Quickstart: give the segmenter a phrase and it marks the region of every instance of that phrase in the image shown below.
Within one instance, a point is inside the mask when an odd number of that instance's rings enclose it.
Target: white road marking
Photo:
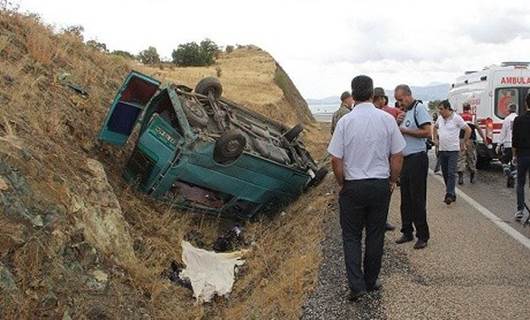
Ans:
[[[513,228],[486,208],[465,193],[461,189],[456,188],[457,195],[466,201],[484,216],[498,227],[505,232],[514,239],[523,245],[530,250],[530,239],[526,237],[522,234]],[[444,185],[444,182],[442,177],[435,174],[432,169],[429,169],[429,174]]]

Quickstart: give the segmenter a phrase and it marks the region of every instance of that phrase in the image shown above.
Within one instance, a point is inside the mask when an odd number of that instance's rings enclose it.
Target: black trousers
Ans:
[[[339,195],[340,213],[340,222],[342,230],[343,243],[348,283],[351,290],[356,293],[364,291],[375,284],[381,268],[385,230],[390,198],[389,179],[368,179],[364,180],[346,181]],[[361,269],[362,244],[361,246],[362,232],[366,227],[365,251],[363,267],[364,274]]]
[[[427,222],[426,201],[426,194],[428,167],[428,158],[426,152],[421,152],[405,156],[400,178],[401,200],[401,213],[402,225],[401,232],[407,236],[413,236],[413,224],[416,230],[416,237],[427,242],[430,236]]]

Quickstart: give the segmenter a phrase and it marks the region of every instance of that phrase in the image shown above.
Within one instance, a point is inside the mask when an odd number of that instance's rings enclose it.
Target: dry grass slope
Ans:
[[[246,225],[246,237],[254,243],[247,258],[247,264],[237,281],[230,299],[219,299],[206,306],[195,305],[189,290],[175,285],[161,275],[173,260],[180,261],[180,241],[192,231],[208,246],[226,226],[225,222],[181,212],[143,196],[124,184],[121,178],[121,170],[129,151],[95,145],[95,137],[107,108],[122,80],[132,67],[139,67],[132,62],[88,48],[79,38],[67,33],[55,33],[36,18],[5,10],[0,10],[0,178],[8,183],[8,189],[0,192],[0,318],[60,318],[67,314],[74,319],[234,319],[295,319],[299,317],[301,303],[314,281],[320,254],[318,243],[322,235],[320,226],[327,213],[329,180],[303,197],[286,210],[285,216]],[[268,54],[258,50],[237,50],[219,61],[227,96],[271,117],[289,123],[304,122],[308,124],[309,147],[323,154],[322,147],[329,136],[291,106],[283,91],[275,83],[276,64]],[[91,238],[90,215],[107,218],[111,208],[116,216],[102,225],[103,231],[124,233],[119,238],[132,243],[115,244],[109,248],[132,248],[132,253],[110,252],[96,239]],[[193,86],[200,77],[216,74],[215,68],[156,69],[139,68],[165,78]],[[101,180],[87,164],[87,159],[96,159],[102,163],[119,205],[112,207],[105,185],[92,183]],[[83,98],[59,82],[57,75],[71,73],[71,79],[87,88],[91,96]],[[92,275],[103,270],[109,280],[101,285]]]

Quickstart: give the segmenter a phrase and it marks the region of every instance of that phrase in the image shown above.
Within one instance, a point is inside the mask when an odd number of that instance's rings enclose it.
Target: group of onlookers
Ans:
[[[450,204],[456,200],[455,186],[458,173],[458,183],[463,184],[463,176],[466,169],[470,171],[470,181],[474,183],[476,160],[476,131],[486,141],[484,134],[470,112],[470,105],[463,105],[464,112],[459,116],[446,99],[437,106],[438,115],[435,123],[423,102],[414,98],[408,85],[398,85],[393,92],[397,107],[388,107],[388,98],[382,88],[374,88],[372,79],[362,74],[352,79],[351,92],[344,92],[341,96],[341,106],[333,116],[331,127],[332,137],[328,150],[332,157],[331,163],[337,182],[341,189],[339,195],[340,214],[345,260],[351,300],[356,300],[368,291],[378,290],[382,287],[378,279],[381,263],[385,231],[394,229],[387,221],[390,198],[397,183],[400,187],[401,237],[394,242],[401,244],[412,241],[416,236],[415,249],[426,248],[430,237],[426,207],[429,139],[434,144],[446,187],[444,202]],[[523,214],[525,177],[530,168],[530,112],[518,117],[508,116],[505,121],[513,121],[511,140],[507,130],[504,145],[505,154],[511,152],[518,171],[517,180],[517,210],[519,216]],[[364,229],[366,234],[364,259],[362,259],[361,240]],[[526,98],[527,108],[530,104],[530,93]],[[506,130],[512,127],[506,124]]]

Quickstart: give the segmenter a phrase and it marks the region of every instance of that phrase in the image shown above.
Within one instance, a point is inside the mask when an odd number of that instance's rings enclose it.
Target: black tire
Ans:
[[[307,188],[312,187],[314,187],[321,183],[328,173],[329,172],[327,168],[323,167],[320,167],[315,174],[315,177],[308,183]]]
[[[193,126],[198,127],[206,127],[209,119],[208,115],[203,107],[198,103],[187,100],[184,100],[183,103],[184,108],[183,108],[189,123]]]
[[[283,134],[286,140],[290,143],[294,141],[304,129],[304,128],[302,124],[297,124],[292,128],[287,131]]]
[[[208,96],[210,92],[212,93],[215,99],[219,99],[221,97],[223,89],[219,79],[218,79],[214,77],[207,77],[205,78],[204,78],[198,82],[195,88],[195,93],[197,93],[203,95]]]
[[[245,148],[246,144],[246,139],[244,135],[242,135],[240,131],[236,130],[229,130],[224,133],[215,143],[214,152],[213,156],[215,161],[222,164],[228,164],[238,159],[243,152]]]

